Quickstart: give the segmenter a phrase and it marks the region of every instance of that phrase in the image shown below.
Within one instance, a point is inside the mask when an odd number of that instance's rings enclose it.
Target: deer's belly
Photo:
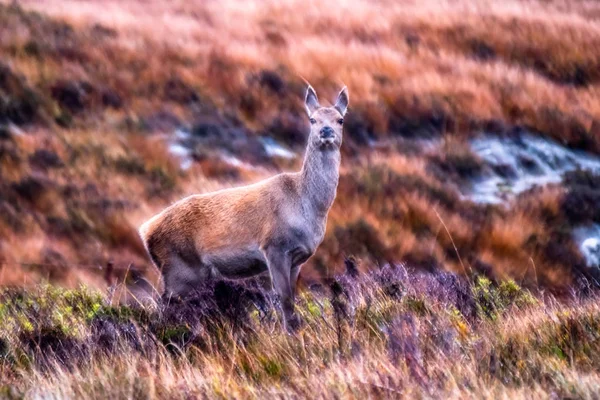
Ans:
[[[207,262],[224,277],[236,279],[246,278],[261,274],[268,270],[267,263],[261,251],[257,250],[246,250],[230,251],[212,255],[207,258]]]

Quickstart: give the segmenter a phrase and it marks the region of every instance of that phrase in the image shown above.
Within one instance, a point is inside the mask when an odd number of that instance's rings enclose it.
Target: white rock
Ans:
[[[547,184],[561,182],[563,173],[579,169],[586,169],[594,171],[600,171],[600,158],[591,154],[569,149],[552,140],[545,138],[527,134],[514,138],[492,136],[482,136],[471,141],[472,149],[490,168],[485,176],[472,182],[472,189],[464,196],[480,203],[503,203],[509,198],[536,186],[543,186]],[[514,172],[515,176],[505,177],[493,172],[492,168],[505,166]]]

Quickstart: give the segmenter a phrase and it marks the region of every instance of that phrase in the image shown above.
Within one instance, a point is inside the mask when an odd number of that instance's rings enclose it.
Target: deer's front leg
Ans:
[[[273,287],[280,299],[283,313],[285,326],[288,331],[293,331],[298,328],[300,322],[295,312],[295,278],[292,283],[292,260],[290,255],[284,250],[275,247],[266,249],[265,254],[267,261]]]

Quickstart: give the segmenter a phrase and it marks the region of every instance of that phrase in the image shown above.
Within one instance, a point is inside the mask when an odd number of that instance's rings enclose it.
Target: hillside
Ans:
[[[600,3],[589,0],[426,1],[284,1],[0,0],[0,397],[5,398],[500,398],[597,398],[599,386],[600,177]],[[295,335],[283,332],[276,297],[258,289],[258,282],[211,282],[183,301],[143,305],[138,300],[140,276],[159,281],[136,231],[140,224],[172,202],[187,195],[255,182],[280,172],[300,169],[309,125],[302,101],[309,81],[325,104],[346,84],[351,106],[344,122],[341,175],[324,242],[302,270],[297,309],[304,322]]]
[[[332,276],[347,256],[358,257],[366,269],[375,264],[405,262],[417,268],[484,273],[494,279],[512,277],[527,286],[542,285],[562,291],[582,275],[593,279],[596,270],[589,267],[576,233],[593,231],[599,221],[595,172],[568,171],[549,162],[553,175],[536,176],[536,161],[527,156],[492,163],[473,147],[473,137],[520,141],[528,135],[579,151],[592,158],[600,151],[598,84],[600,32],[595,19],[599,8],[594,2],[439,2],[401,3],[341,2],[335,14],[313,2],[261,2],[242,8],[235,2],[198,2],[165,5],[160,2],[24,2],[0,7],[2,24],[0,88],[2,92],[0,254],[5,266],[0,279],[7,284],[35,283],[44,278],[72,286],[82,282],[102,287],[105,273],[96,271],[111,261],[121,277],[130,265],[143,273],[150,265],[137,238],[136,227],[150,215],[181,196],[254,181],[281,171],[299,168],[308,126],[301,103],[306,79],[327,99],[344,83],[350,87],[352,106],[346,121],[342,178],[325,241],[302,275],[309,282]],[[512,177],[533,170],[530,181],[550,184],[535,188]],[[483,180],[501,200],[489,202],[490,190],[477,197]]]

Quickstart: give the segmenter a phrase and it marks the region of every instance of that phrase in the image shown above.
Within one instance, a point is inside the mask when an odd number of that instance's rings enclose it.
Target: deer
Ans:
[[[253,184],[188,196],[174,203],[141,225],[139,232],[151,260],[161,272],[164,288],[164,296],[182,298],[204,281],[217,278],[241,279],[262,275],[270,278],[269,285],[278,297],[283,314],[283,325],[289,331],[295,331],[302,323],[295,310],[295,296],[297,281],[301,268],[314,253],[324,238],[329,210],[334,203],[339,179],[344,118],[349,104],[348,90],[345,86],[339,93],[333,106],[321,106],[315,90],[308,84],[304,103],[310,124],[310,131],[301,170],[297,172],[284,172]]]

